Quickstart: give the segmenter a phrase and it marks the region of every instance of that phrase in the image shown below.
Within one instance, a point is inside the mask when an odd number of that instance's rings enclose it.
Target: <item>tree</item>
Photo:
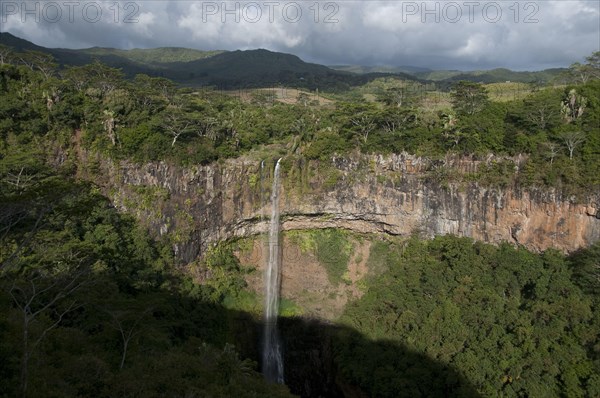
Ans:
[[[586,84],[592,75],[593,69],[589,67],[589,65],[578,63],[580,62],[576,62],[571,64],[569,68],[569,72],[574,76],[581,81],[582,84]]]
[[[108,94],[122,85],[124,74],[120,69],[113,68],[101,63],[97,59],[93,63],[80,67],[76,67],[70,68],[70,77],[73,77],[81,81],[84,77],[87,84],[99,90],[101,95],[103,98]]]
[[[389,106],[393,106],[399,108],[406,107],[412,105],[415,101],[415,99],[418,88],[417,86],[407,86],[403,87],[394,87],[386,89],[384,93],[378,99],[383,102]]]
[[[152,108],[157,106],[162,102],[172,106],[174,96],[176,91],[176,84],[166,78],[153,77],[143,74],[137,74],[134,79],[134,88],[138,101],[143,108]]]
[[[546,89],[532,94],[525,99],[524,99],[522,107],[518,112],[527,123],[539,130],[549,130],[560,124],[561,112],[560,102],[559,100],[561,95],[556,90]]]
[[[37,51],[31,51],[29,50],[19,56],[21,62],[33,71],[37,70],[42,73],[42,74],[47,81],[54,73],[58,65],[54,60],[53,56],[49,54]]]
[[[199,127],[199,121],[188,114],[179,108],[168,109],[161,127],[173,137],[171,147],[174,147],[176,142],[182,135],[198,131]]]
[[[585,141],[585,134],[579,131],[565,131],[560,136],[562,140],[567,148],[569,152],[569,158],[572,159],[574,150],[579,146]]]
[[[71,253],[71,258],[65,258],[66,268],[55,275],[49,274],[49,269],[35,269],[29,272],[23,277],[16,276],[9,290],[10,295],[22,318],[22,347],[20,378],[20,387],[22,398],[27,396],[29,373],[29,362],[36,349],[45,338],[49,332],[58,326],[66,315],[81,305],[72,297],[76,291],[82,288],[88,281],[89,269],[85,265],[86,257],[80,257],[78,253]],[[44,323],[39,320],[46,317],[50,319]],[[34,329],[36,323],[41,323],[41,326]],[[38,332],[34,336],[34,330]]]
[[[582,249],[571,255],[571,262],[574,274],[574,278],[577,284],[585,291],[594,297],[594,300],[600,303],[600,243],[597,243],[586,249]],[[600,218],[600,209],[596,209],[595,217]],[[600,358],[600,352],[596,352],[596,356]]]
[[[372,115],[367,114],[363,114],[355,117],[351,118],[351,122],[358,130],[362,137],[364,142],[366,143],[369,135],[375,128],[376,124],[374,123]]]
[[[596,51],[586,58],[587,64],[589,67],[593,78],[600,78],[600,51]]]
[[[593,320],[593,304],[571,280],[571,273],[561,253],[551,250],[539,255],[505,244],[495,247],[450,236],[442,236],[426,242],[416,239],[410,240],[400,249],[391,245],[381,255],[389,268],[370,283],[365,295],[345,308],[342,320],[373,340],[397,341],[407,345],[408,350],[439,359],[446,367],[454,367],[472,383],[481,395],[490,396],[500,391],[506,395],[541,396],[585,396],[597,383],[598,371],[593,362],[598,328]],[[422,371],[411,373],[420,364],[387,345],[387,350],[377,353],[360,341],[345,340],[337,345],[340,376],[356,383],[369,397],[417,396],[435,391],[434,396],[477,396],[448,388],[447,380],[439,386],[440,374],[430,378]],[[598,250],[586,255],[583,276],[590,290],[598,286],[596,282]],[[410,378],[411,383],[421,384],[422,389],[407,393],[408,382],[395,386],[395,381],[403,377]],[[333,338],[348,338],[349,334],[341,334]],[[589,368],[579,367],[584,362]]]
[[[550,158],[550,164],[553,164],[553,161],[559,153],[559,147],[556,143],[550,142],[549,142],[545,144],[546,150],[547,148],[546,155],[546,156]]]
[[[459,115],[462,114],[472,115],[483,109],[488,102],[488,98],[487,91],[482,84],[466,81],[459,81],[454,87],[450,95],[453,108]]]
[[[583,114],[586,108],[587,102],[587,98],[577,93],[576,89],[570,89],[566,97],[563,101],[561,105],[561,112],[565,120],[569,123],[573,122],[580,118]]]
[[[596,51],[586,58],[587,63],[583,64],[577,62],[573,63],[569,68],[569,73],[577,79],[581,81],[582,84],[586,84],[590,79],[600,78],[600,51]]]
[[[13,52],[12,48],[2,44],[0,44],[0,66],[3,65],[7,64],[11,61],[13,56]]]
[[[408,129],[413,128],[418,120],[418,114],[413,109],[407,108],[401,109],[387,108],[375,114],[376,124],[382,128],[384,132],[389,134]]]
[[[338,107],[339,116],[345,120],[346,131],[354,136],[357,132],[361,136],[362,141],[366,143],[370,133],[377,128],[378,123],[376,121],[378,118],[378,109],[376,105],[372,103],[342,103]]]
[[[440,115],[443,123],[443,128],[442,133],[444,138],[446,142],[452,143],[452,148],[457,147],[459,143],[463,140],[465,136],[458,125],[458,118],[453,113],[449,113]]]
[[[115,112],[107,110],[103,110],[103,125],[106,132],[113,146],[116,145],[115,126]]]
[[[294,140],[293,149],[295,150],[298,146],[300,142],[310,142],[314,138],[314,134],[317,129],[317,125],[314,124],[309,121],[307,121],[308,117],[301,116],[297,119],[291,124],[290,129],[294,135]]]
[[[84,66],[66,66],[65,69],[60,72],[61,78],[68,80],[77,91],[80,92],[84,91],[85,88],[87,88],[92,80],[89,69]]]
[[[218,119],[212,116],[208,116],[199,121],[198,135],[202,137],[206,137],[213,141],[217,141],[218,137]]]
[[[140,324],[145,317],[152,311],[152,307],[147,307],[142,310],[132,311],[126,309],[124,310],[108,310],[106,311],[111,318],[111,326],[118,331],[120,335],[122,344],[121,359],[119,369],[123,369],[127,356],[130,342],[143,331]],[[126,307],[134,308],[133,304]]]
[[[40,151],[34,150],[27,151],[21,150],[4,153],[0,161],[0,248],[0,270],[14,265],[18,260],[20,255],[29,250],[36,236],[48,223],[47,217],[61,207],[65,201],[80,193],[81,187],[51,176],[49,168],[39,160],[42,156]]]

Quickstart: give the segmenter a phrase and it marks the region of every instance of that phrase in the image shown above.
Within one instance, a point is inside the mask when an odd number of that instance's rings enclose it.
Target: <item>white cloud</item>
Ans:
[[[153,37],[153,28],[156,17],[152,12],[142,12],[136,18],[138,22],[133,25],[133,29],[139,34],[149,38]]]
[[[172,1],[120,1],[117,21],[113,0],[94,1],[102,10],[102,19],[92,24],[82,12],[87,0],[81,0],[79,9],[75,10],[74,21],[67,20],[65,9],[61,21],[50,21],[42,15],[39,22],[29,18],[23,22],[21,14],[5,6],[9,3],[21,8],[23,3],[2,1],[0,12],[2,29],[44,46],[77,48],[94,46],[135,47],[177,46],[204,49],[238,49],[261,48],[294,53],[308,60],[327,64],[344,63],[417,65],[438,68],[459,67],[473,69],[502,66],[518,69],[534,69],[553,66],[566,66],[585,57],[600,48],[600,3],[596,0],[544,1],[480,1],[472,10],[462,1],[369,1],[307,2],[282,0],[274,6],[265,1],[239,2],[237,18],[226,10],[235,10],[235,3],[210,2]],[[124,18],[133,12],[137,23],[127,23]],[[502,13],[498,15],[496,5],[500,5]],[[525,24],[527,18],[538,22]],[[297,5],[301,6],[301,15],[297,14]]]

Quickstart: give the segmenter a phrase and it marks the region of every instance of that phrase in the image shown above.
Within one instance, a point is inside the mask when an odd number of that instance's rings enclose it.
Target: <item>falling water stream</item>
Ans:
[[[262,362],[262,367],[263,373],[266,379],[273,382],[280,383],[284,383],[283,370],[283,363],[281,351],[281,346],[277,326],[277,319],[279,307],[280,271],[279,222],[279,185],[280,159],[276,163],[274,173],[271,197],[272,210],[271,215],[268,243],[269,247],[268,254],[268,261],[265,273],[265,289],[264,328]]]

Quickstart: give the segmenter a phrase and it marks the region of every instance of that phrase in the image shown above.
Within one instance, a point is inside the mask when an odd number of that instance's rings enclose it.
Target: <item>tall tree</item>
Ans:
[[[113,146],[116,145],[116,138],[115,131],[116,123],[115,112],[110,110],[103,110],[103,118],[102,123],[105,130]]]
[[[137,303],[133,302],[129,303],[121,303],[122,307],[117,310],[106,310],[106,312],[111,318],[111,326],[116,330],[117,330],[121,338],[122,347],[121,352],[121,358],[119,367],[122,371],[126,361],[130,344],[134,338],[140,334],[143,330],[142,323],[145,317],[146,317],[152,312],[152,307],[136,308],[140,306],[139,301],[143,301],[138,298]]]
[[[569,68],[569,72],[575,79],[580,81],[582,84],[586,84],[590,79],[596,79],[600,78],[600,51],[596,51],[586,58],[586,63],[582,64],[578,62],[573,63]]]
[[[19,55],[21,62],[33,71],[36,70],[40,72],[44,77],[47,81],[51,76],[52,77],[58,65],[55,61],[53,56],[49,54],[37,51],[31,51],[29,50],[24,53]]]
[[[174,147],[178,139],[183,135],[197,132],[200,128],[200,121],[192,115],[179,108],[171,108],[167,109],[167,113],[161,126],[172,138],[171,147]]]
[[[3,44],[0,44],[0,65],[2,65],[10,63],[13,57],[13,52],[12,48]]]
[[[466,81],[460,81],[454,86],[450,95],[451,97],[451,102],[454,109],[459,115],[461,114],[472,115],[482,110],[489,101],[487,91],[482,84]]]
[[[561,108],[559,99],[561,95],[557,90],[545,89],[532,94],[523,100],[522,108],[520,108],[519,112],[526,123],[538,130],[549,130],[561,123]]]
[[[351,118],[351,122],[355,127],[362,137],[363,141],[366,143],[368,139],[369,134],[375,129],[376,125],[373,119],[373,115],[368,113],[364,113]]]
[[[561,134],[561,138],[565,145],[569,153],[569,158],[571,159],[573,158],[573,154],[576,148],[580,146],[585,140],[585,134],[579,131],[566,131]]]
[[[81,305],[73,297],[74,293],[85,285],[89,279],[88,269],[84,263],[86,258],[79,258],[78,253],[71,253],[71,258],[62,259],[69,263],[67,269],[61,271],[56,275],[46,275],[48,270],[35,270],[26,274],[23,278],[15,277],[11,287],[9,293],[22,318],[22,347],[20,381],[21,396],[25,398],[27,395],[30,361],[39,345],[46,337],[48,333],[59,325],[67,314]],[[49,318],[49,321],[41,321],[42,318]]]
[[[422,87],[418,85],[414,84],[410,85],[406,84],[400,87],[392,87],[387,89],[379,95],[378,99],[384,103],[389,106],[393,106],[399,108],[412,106],[417,100],[418,94],[422,91]]]

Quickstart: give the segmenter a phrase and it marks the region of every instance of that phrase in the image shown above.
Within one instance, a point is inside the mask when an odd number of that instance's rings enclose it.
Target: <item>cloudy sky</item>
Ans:
[[[132,1],[96,0],[16,1],[0,0],[0,29],[47,47],[81,48],[98,46],[128,49],[168,46],[226,50],[263,48],[295,54],[308,61],[326,64],[409,65],[442,69],[452,68],[465,70],[504,67],[520,70],[535,70],[569,65],[600,49],[600,0],[478,1],[377,1],[304,1],[270,0],[249,2],[136,0]]]

